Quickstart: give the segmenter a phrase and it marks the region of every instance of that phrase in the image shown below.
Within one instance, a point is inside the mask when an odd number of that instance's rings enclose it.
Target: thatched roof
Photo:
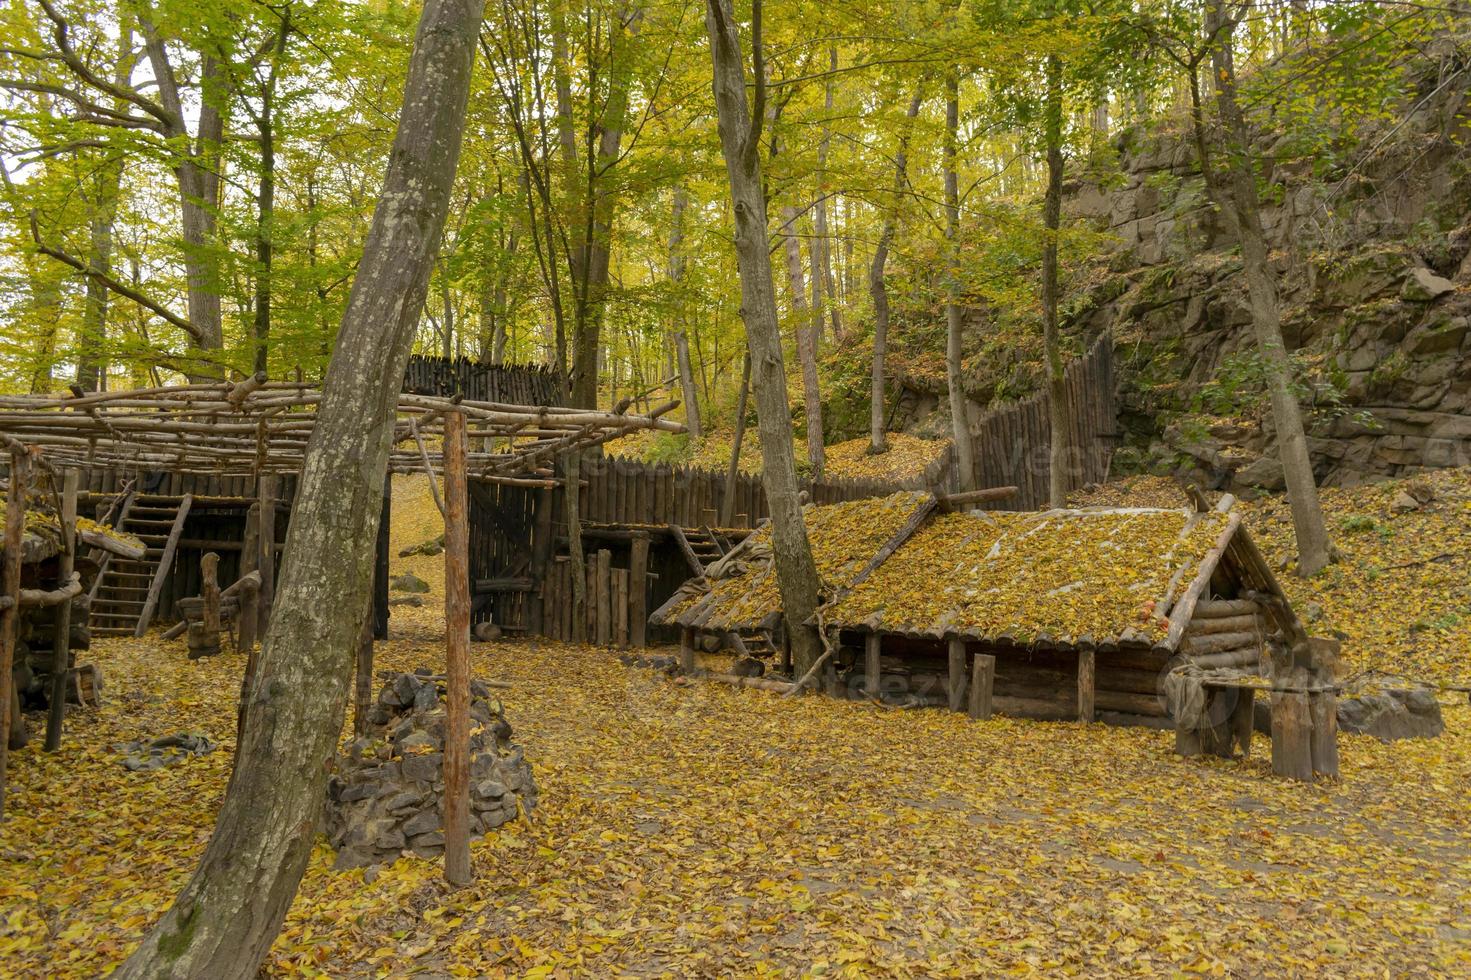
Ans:
[[[955,637],[1008,643],[1064,646],[1124,644],[1174,648],[1183,629],[1172,629],[1172,613],[1192,582],[1211,573],[1225,555],[1234,566],[1246,565],[1250,588],[1277,593],[1277,585],[1234,514],[1157,509],[1102,509],[940,514],[916,532],[866,580],[824,610],[828,627],[870,630],[924,638]]]
[[[870,574],[879,561],[919,526],[935,506],[937,498],[924,491],[904,491],[886,496],[822,506],[809,505],[804,508],[804,518],[824,598],[836,597]],[[773,627],[780,619],[781,605],[771,553],[771,526],[765,523],[710,569],[708,575],[686,583],[649,618],[655,625],[680,625],[718,632]]]
[[[934,639],[951,638],[1054,647],[1128,645],[1177,649],[1198,598],[1209,595],[1213,577],[1242,591],[1282,600],[1281,587],[1235,513],[1153,508],[1097,508],[1032,512],[943,513],[930,493],[908,491],[886,497],[804,509],[804,516],[822,583],[822,622],[827,628],[871,631]],[[770,527],[764,525],[701,578],[688,582],[651,617],[651,622],[718,632],[773,627],[780,621],[781,605],[770,550]]]
[[[23,565],[46,561],[62,551],[62,537],[60,523],[53,513],[32,507],[27,510],[21,548]],[[123,557],[134,559],[142,557],[146,549],[142,541],[130,534],[79,516],[77,523],[77,532],[84,546],[95,547]],[[0,506],[0,536],[3,536],[6,519],[4,508]],[[3,554],[3,544],[0,544],[0,554]]]

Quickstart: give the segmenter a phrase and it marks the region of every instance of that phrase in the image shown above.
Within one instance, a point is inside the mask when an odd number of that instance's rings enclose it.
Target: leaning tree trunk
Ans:
[[[885,281],[886,262],[897,228],[897,212],[906,181],[908,136],[922,104],[922,91],[917,86],[910,102],[899,138],[895,159],[894,198],[890,209],[886,214],[869,272],[869,286],[874,308],[874,331],[871,390],[870,433],[870,452],[876,454],[886,452],[888,448],[885,428],[886,370],[886,349],[891,310]]]
[[[1314,476],[1300,406],[1292,387],[1292,368],[1282,333],[1275,281],[1268,262],[1268,250],[1261,222],[1256,172],[1246,122],[1237,101],[1232,46],[1235,23],[1224,10],[1223,0],[1209,0],[1206,12],[1206,34],[1215,38],[1212,55],[1217,106],[1224,131],[1222,171],[1219,180],[1222,209],[1240,244],[1250,307],[1258,345],[1264,356],[1280,461],[1283,467],[1298,549],[1300,575],[1309,576],[1321,571],[1331,560],[1331,546]]]
[[[947,293],[946,308],[947,336],[946,360],[948,397],[958,466],[957,483],[959,491],[971,489],[975,481],[974,446],[969,428],[968,401],[963,389],[963,318],[960,303],[958,159],[958,76],[952,74],[947,78],[946,129],[944,152],[944,194],[946,218],[946,264]]]
[[[1046,74],[1047,84],[1045,116],[1048,179],[1044,201],[1044,236],[1042,262],[1042,298],[1045,351],[1048,369],[1050,436],[1050,461],[1049,504],[1055,508],[1065,507],[1068,492],[1071,488],[1071,471],[1076,455],[1072,442],[1072,430],[1065,372],[1065,363],[1059,331],[1059,299],[1058,238],[1060,227],[1063,174],[1061,65],[1057,55],[1047,58]]]
[[[792,427],[768,242],[768,223],[760,160],[759,135],[765,95],[760,36],[761,24],[759,0],[752,13],[756,105],[754,113],[748,104],[738,25],[730,0],[707,0],[706,24],[711,43],[714,89],[719,129],[735,217],[735,240],[742,292],[742,313],[748,336],[763,463],[763,481],[771,514],[773,554],[785,621],[798,677],[804,675],[817,660],[820,644],[815,627],[809,624],[818,603],[819,581],[806,532],[797,486]]]
[[[398,390],[444,223],[460,148],[469,83],[482,6],[469,0],[426,0],[408,73],[399,125],[381,194],[327,374],[290,525],[273,613],[250,694],[248,716],[232,783],[199,867],[172,907],[119,972],[119,977],[253,978],[277,934],[310,856],[323,803],[327,764],[336,751],[374,566],[373,557]]]

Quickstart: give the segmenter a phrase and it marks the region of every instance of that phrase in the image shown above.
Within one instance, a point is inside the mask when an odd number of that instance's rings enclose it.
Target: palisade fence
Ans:
[[[565,386],[557,373],[546,365],[488,365],[463,357],[448,359],[440,357],[412,355],[406,367],[402,389],[406,393],[445,396],[461,395],[466,400],[530,406],[565,406],[567,398]]]
[[[1009,500],[983,505],[993,509],[1030,510],[1046,506],[1049,500],[1051,434],[1049,395],[1045,390],[1021,401],[989,412],[973,425],[976,487],[1018,486],[1019,494]],[[1106,479],[1110,459],[1117,440],[1114,357],[1111,335],[1103,333],[1084,356],[1071,362],[1065,369],[1074,451],[1069,482],[1074,488]]]

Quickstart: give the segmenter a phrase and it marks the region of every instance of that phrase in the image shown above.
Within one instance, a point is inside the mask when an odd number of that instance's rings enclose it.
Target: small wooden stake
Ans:
[[[219,555],[210,551],[202,557],[200,565],[202,606],[200,622],[190,627],[188,633],[190,659],[219,654],[221,625],[220,604],[220,591],[218,583],[218,573]]]
[[[1336,697],[1331,691],[1309,695],[1312,728],[1311,743],[1312,768],[1315,774],[1335,777],[1339,776],[1339,764],[1337,740]]]
[[[445,751],[443,756],[445,864],[445,878],[453,885],[467,885],[473,878],[469,848],[469,712],[470,704],[469,631],[470,611],[468,545],[466,456],[467,448],[465,417],[461,411],[450,411],[445,416],[443,457],[446,506],[445,513],[445,598],[447,641],[446,687],[447,693]]]
[[[950,639],[948,646],[948,704],[951,711],[960,711],[965,703],[966,678],[965,669],[966,654],[965,641],[958,639]]]
[[[881,633],[871,632],[865,636],[865,694],[871,697],[876,697],[880,694],[881,668]]]
[[[609,549],[601,549],[595,554],[594,570],[594,600],[595,634],[597,645],[604,647],[610,646],[612,640],[611,555]]]
[[[1084,650],[1079,653],[1077,680],[1078,720],[1085,723],[1091,723],[1095,717],[1095,671],[1096,663],[1094,650]]]
[[[969,703],[969,714],[971,718],[979,720],[989,719],[992,715],[995,668],[995,656],[986,654],[976,654],[974,658]]]
[[[68,601],[60,604],[55,613],[51,686],[49,694],[48,719],[44,746],[47,753],[59,750],[63,729],[66,686],[70,662],[70,632],[72,603]],[[63,549],[59,562],[57,580],[63,584],[70,579],[74,568],[77,546],[76,522],[77,512],[78,472],[74,469],[67,469],[63,476],[61,527],[63,540]]]
[[[1236,689],[1237,700],[1233,708],[1230,721],[1233,741],[1240,748],[1243,758],[1249,758],[1254,727],[1255,701],[1255,692],[1249,688]]]
[[[679,657],[680,673],[687,675],[692,674],[695,669],[694,629],[684,626],[681,630],[681,641]]]

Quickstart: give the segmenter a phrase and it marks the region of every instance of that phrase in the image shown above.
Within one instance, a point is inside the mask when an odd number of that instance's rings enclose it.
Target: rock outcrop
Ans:
[[[1471,128],[1467,81],[1441,87],[1430,70],[1414,112],[1392,133],[1393,122],[1360,137],[1361,148],[1333,168],[1295,152],[1277,132],[1260,132],[1255,149],[1266,172],[1263,219],[1278,277],[1285,338],[1301,365],[1314,463],[1322,483],[1339,486],[1471,462],[1471,211],[1471,174],[1461,149]],[[1067,201],[1069,213],[1116,238],[1118,249],[1100,260],[1108,269],[1071,301],[1071,328],[1090,336],[1110,329],[1119,345],[1123,428],[1142,465],[1174,457],[1194,477],[1217,487],[1277,489],[1281,485],[1269,415],[1260,396],[1260,368],[1240,264],[1230,235],[1209,201],[1190,142],[1182,132],[1128,130],[1118,140],[1124,173],[1122,185],[1075,182]]]

